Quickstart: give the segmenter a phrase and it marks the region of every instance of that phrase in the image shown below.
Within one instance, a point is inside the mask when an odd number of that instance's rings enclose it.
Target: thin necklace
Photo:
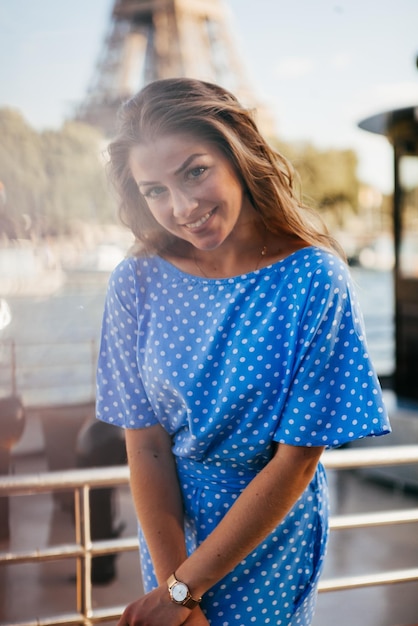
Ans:
[[[262,250],[261,248],[260,254],[255,267],[252,271],[256,272],[259,268],[262,258],[266,256],[267,252],[267,246],[263,244]],[[193,248],[193,261],[196,266],[201,273],[205,278],[210,278],[204,271],[197,261],[195,254],[195,250]]]
[[[267,246],[265,245],[264,244],[261,250],[260,255],[260,256],[257,262],[257,264],[254,270],[252,271],[257,271],[261,262],[262,258],[266,256],[267,252]]]

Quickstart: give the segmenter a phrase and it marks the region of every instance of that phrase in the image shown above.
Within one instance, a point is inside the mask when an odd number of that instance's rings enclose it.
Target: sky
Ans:
[[[277,133],[284,141],[310,142],[320,149],[335,148],[356,150],[359,160],[359,176],[362,181],[375,186],[384,193],[390,193],[393,187],[391,147],[386,138],[358,129],[358,122],[373,114],[394,108],[418,105],[418,70],[416,66],[418,51],[418,0],[224,0],[229,12],[231,30],[248,78],[257,95],[271,110],[276,121]],[[0,105],[19,109],[27,121],[38,130],[59,127],[83,99],[94,72],[110,22],[113,0],[0,0]]]

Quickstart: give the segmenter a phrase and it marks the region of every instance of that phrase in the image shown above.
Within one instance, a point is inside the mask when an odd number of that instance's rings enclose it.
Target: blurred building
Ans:
[[[114,133],[116,113],[121,103],[130,97],[146,84],[158,79],[186,76],[217,83],[232,91],[245,105],[256,110],[256,119],[266,136],[274,136],[275,126],[273,115],[258,99],[247,79],[245,70],[232,35],[231,16],[224,0],[115,0],[110,18],[109,31],[105,40],[85,99],[80,106],[76,116],[80,120],[102,128],[108,136]]]

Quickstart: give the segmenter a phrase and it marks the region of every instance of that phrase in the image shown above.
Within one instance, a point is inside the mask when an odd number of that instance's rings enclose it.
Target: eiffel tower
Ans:
[[[75,118],[101,128],[107,136],[112,136],[115,128],[116,112],[122,102],[130,97],[146,84],[157,79],[180,76],[192,77],[217,83],[232,91],[244,105],[256,109],[256,118],[262,130],[268,135],[274,135],[274,124],[273,117],[266,107],[258,101],[250,85],[233,41],[228,23],[228,10],[223,0],[115,0],[111,15],[110,28],[84,101],[79,107]]]

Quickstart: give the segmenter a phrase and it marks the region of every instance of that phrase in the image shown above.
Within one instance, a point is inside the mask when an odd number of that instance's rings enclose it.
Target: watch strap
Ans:
[[[174,572],[167,580],[167,584],[171,600],[175,603],[190,609],[194,609],[200,602],[202,598],[197,599],[193,598],[192,594],[191,594],[187,584],[182,581],[178,580]],[[181,602],[176,601],[173,597],[171,590],[177,583],[181,583],[183,585],[187,588],[188,593],[185,599]]]

